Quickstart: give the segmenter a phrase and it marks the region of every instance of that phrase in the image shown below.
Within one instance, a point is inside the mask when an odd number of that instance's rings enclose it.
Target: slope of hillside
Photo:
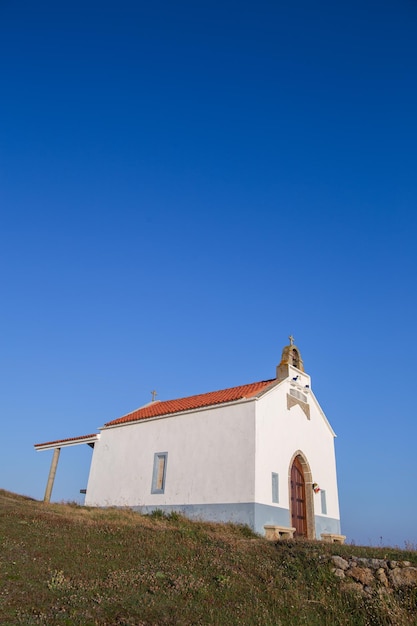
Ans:
[[[408,561],[417,568],[417,551],[330,545],[319,542],[290,541],[274,544],[254,535],[246,527],[191,522],[178,515],[165,517],[157,512],[151,516],[142,516],[129,510],[93,509],[69,504],[49,505],[0,490],[0,624],[83,625],[217,624],[221,625],[254,624],[275,626],[296,624],[319,625],[417,625],[417,592],[415,587],[404,586],[382,593],[380,588],[369,588],[365,594],[332,572],[331,554]]]

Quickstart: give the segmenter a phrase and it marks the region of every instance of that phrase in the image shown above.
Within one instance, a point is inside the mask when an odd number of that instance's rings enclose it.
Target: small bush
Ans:
[[[160,509],[154,509],[149,515],[148,513],[149,517],[150,517],[154,519],[165,519],[166,517],[166,515],[164,511]]]
[[[174,522],[179,522],[183,517],[182,515],[175,511],[172,511],[166,516],[169,521]]]

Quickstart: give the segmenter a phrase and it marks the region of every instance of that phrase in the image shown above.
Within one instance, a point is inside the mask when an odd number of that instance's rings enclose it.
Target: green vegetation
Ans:
[[[334,576],[325,557],[334,554],[408,560],[417,565],[417,551],[382,548],[363,548],[349,545],[337,546],[320,542],[288,541],[275,544],[256,536],[246,527],[191,522],[176,513],[165,517],[160,511],[150,516],[142,516],[129,510],[95,509],[68,504],[49,505],[0,490],[0,624],[43,625],[187,625],[191,624],[284,626],[303,624],[310,626],[367,625],[417,625],[417,589],[402,590],[386,595],[364,596],[350,589]]]

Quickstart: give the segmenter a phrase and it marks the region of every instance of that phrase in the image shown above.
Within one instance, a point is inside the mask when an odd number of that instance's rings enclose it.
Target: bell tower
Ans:
[[[296,345],[294,343],[294,337],[290,334],[289,339],[291,343],[283,348],[281,360],[279,364],[276,369],[276,377],[279,381],[283,380],[289,376],[289,367],[291,366],[295,368],[301,372],[304,372],[304,367],[300,352]]]

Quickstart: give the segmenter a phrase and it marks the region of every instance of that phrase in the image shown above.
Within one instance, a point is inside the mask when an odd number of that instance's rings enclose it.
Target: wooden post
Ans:
[[[56,471],[58,463],[60,452],[60,447],[55,448],[52,460],[48,479],[44,497],[44,502],[49,503],[51,498],[52,490],[55,478]]]

